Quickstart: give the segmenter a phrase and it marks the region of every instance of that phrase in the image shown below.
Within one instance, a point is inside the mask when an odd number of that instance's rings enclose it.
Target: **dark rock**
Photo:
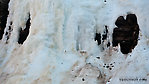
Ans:
[[[84,77],[83,79],[82,77],[82,81],[85,81]]]
[[[101,34],[100,33],[96,33],[95,40],[96,42],[97,40],[99,46],[101,43]]]
[[[26,23],[26,27],[23,31],[21,27],[20,30],[18,42],[19,44],[23,44],[23,43],[26,39],[29,33],[30,25],[31,24],[30,21],[30,14],[29,17]]]
[[[109,66],[106,66],[106,68],[109,68]]]
[[[114,28],[113,33],[113,42],[112,42],[114,47],[119,45],[117,44],[119,43],[121,48],[121,52],[124,54],[127,54],[133,51],[131,50],[134,49],[135,46],[137,45],[139,33],[139,26],[137,22],[137,18],[135,14],[128,14],[126,18],[126,21],[123,16],[118,17],[118,18],[115,23],[115,25],[119,28]]]
[[[106,24],[105,27],[104,34],[102,35],[102,39],[103,41],[107,39],[108,30],[108,26]]]
[[[111,46],[110,45],[110,42],[108,42],[107,47]]]
[[[119,16],[116,21],[115,24],[117,27],[121,27],[126,25],[126,21],[123,16]]]
[[[0,40],[1,40],[4,33],[4,32],[6,25],[8,14],[9,14],[8,7],[9,0],[0,0]]]

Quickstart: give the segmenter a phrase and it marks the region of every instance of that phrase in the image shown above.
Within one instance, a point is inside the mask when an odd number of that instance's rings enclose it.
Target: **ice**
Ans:
[[[4,32],[6,33],[7,31],[11,33],[9,38],[7,41],[7,37],[4,33],[2,40],[0,40],[0,84],[141,84],[149,84],[149,58],[148,53],[149,47],[149,23],[149,10],[149,0],[106,0],[106,2],[103,0],[10,0],[9,7],[9,15],[8,15],[6,27]],[[112,38],[113,29],[116,27],[115,24],[117,17],[121,16],[125,16],[130,13],[135,13],[138,19],[138,23],[140,28],[139,39],[137,46],[133,49],[132,53],[126,54],[122,54],[120,50],[120,46],[113,48],[112,46],[106,47],[109,40],[112,45]],[[24,29],[26,25],[25,25],[28,18],[28,14],[30,14],[31,20],[30,32],[27,38],[22,45],[18,43],[19,32],[20,28]],[[105,26],[108,26],[109,33],[108,34],[108,38],[99,47],[97,43],[94,39],[96,33],[104,33]],[[120,81],[119,78],[146,78],[148,81]],[[11,26],[13,30],[9,31],[10,22],[12,22]],[[106,67],[111,67],[111,71],[109,68]]]

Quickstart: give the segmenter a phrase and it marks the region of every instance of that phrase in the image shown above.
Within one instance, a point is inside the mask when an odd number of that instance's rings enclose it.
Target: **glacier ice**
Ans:
[[[65,84],[141,84],[149,84],[149,55],[149,32],[149,23],[149,16],[148,18],[149,10],[149,1],[147,0],[87,0],[10,0],[9,4],[9,14],[7,18],[7,21],[3,36],[3,37],[0,41],[0,84]],[[107,47],[108,42],[112,43],[112,37],[113,29],[116,27],[115,24],[116,19],[120,16],[125,16],[129,13],[136,14],[140,30],[139,35],[139,39],[137,46],[133,49],[131,53],[127,54],[122,54],[120,50],[120,46],[114,47],[111,46]],[[23,44],[18,44],[19,35],[19,31],[26,29],[26,21],[28,20],[29,16],[30,13],[30,30],[28,35],[26,39]],[[99,45],[94,39],[97,32],[103,35],[105,30],[106,25],[108,30],[107,39]],[[148,81],[120,81],[119,78],[137,78],[144,78]],[[5,34],[9,32],[9,35]]]

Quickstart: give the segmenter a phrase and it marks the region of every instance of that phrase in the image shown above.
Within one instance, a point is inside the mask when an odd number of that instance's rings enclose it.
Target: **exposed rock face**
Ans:
[[[126,21],[123,16],[118,17],[118,18],[115,23],[115,24],[117,27],[118,28],[114,28],[113,33],[113,46],[118,46],[118,43],[120,43],[121,51],[123,54],[127,54],[131,52],[132,50],[133,49],[134,49],[137,44],[138,40],[139,32],[139,26],[137,22],[137,18],[135,14],[128,14],[126,18]]]
[[[7,18],[8,14],[9,14],[8,10],[8,6],[9,0],[0,0],[0,40],[1,40],[4,33],[4,30],[6,26]]]
[[[23,31],[22,28],[20,30],[18,42],[19,44],[23,44],[23,43],[26,39],[29,33],[30,25],[31,25],[30,20],[30,14],[29,17],[26,23],[26,27]]]
[[[101,34],[100,33],[96,33],[95,37],[95,41],[99,42],[98,43],[99,46],[101,43]]]

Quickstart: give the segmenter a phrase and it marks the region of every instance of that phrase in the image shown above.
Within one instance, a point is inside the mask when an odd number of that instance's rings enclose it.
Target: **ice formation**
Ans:
[[[8,13],[7,21],[4,17],[6,27],[0,27],[0,34],[2,34],[2,38],[0,41],[0,84],[149,84],[149,30],[149,10],[149,0],[10,0],[8,7],[9,15]],[[140,29],[139,34],[138,42],[134,49],[129,54],[123,54],[120,49],[120,45],[113,47],[112,44],[112,39],[113,29],[116,27],[115,22],[119,16],[124,16],[125,19],[128,14],[136,14],[138,23]],[[8,0],[0,0],[0,17],[3,12],[2,8],[6,10],[7,15],[7,4],[3,6],[2,4],[7,3]],[[123,81],[123,79],[138,79],[138,81],[126,80],[128,81]],[[0,21],[2,22],[2,18]]]

